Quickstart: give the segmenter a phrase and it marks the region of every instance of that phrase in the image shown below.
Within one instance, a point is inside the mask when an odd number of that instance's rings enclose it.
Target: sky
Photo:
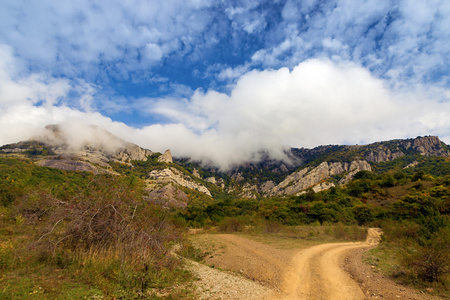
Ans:
[[[1,0],[0,8],[0,144],[14,143],[31,137],[48,124],[72,124],[80,136],[89,124],[97,125],[126,140],[160,153],[169,148],[174,156],[186,156],[226,169],[245,161],[258,160],[260,150],[266,150],[274,158],[282,158],[285,147],[312,147],[331,144],[365,144],[378,141],[437,134],[445,143],[450,144],[450,1],[318,0],[227,1],[223,0],[38,0]]]

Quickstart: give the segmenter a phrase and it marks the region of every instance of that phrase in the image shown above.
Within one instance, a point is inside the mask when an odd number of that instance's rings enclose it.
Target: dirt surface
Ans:
[[[363,243],[335,243],[325,244],[309,248],[300,252],[293,257],[290,268],[285,272],[281,290],[281,293],[274,294],[271,298],[274,299],[333,299],[337,300],[352,299],[365,299],[365,295],[356,282],[350,278],[350,275],[341,269],[341,262],[344,254],[348,251],[356,248],[372,246],[377,244],[380,236],[380,232],[374,229],[369,229],[367,240]]]
[[[444,298],[432,295],[433,290],[427,291],[419,291],[395,282],[391,279],[384,276],[380,273],[378,273],[375,266],[371,266],[363,262],[363,255],[372,248],[360,248],[346,254],[344,261],[342,266],[360,286],[364,293],[367,299],[416,299],[420,300],[431,299],[442,299]]]
[[[188,265],[189,269],[201,280],[197,282],[197,289],[198,295],[195,299],[235,299],[258,300],[267,298],[272,293],[271,289],[251,280],[232,273],[219,270],[191,261]]]
[[[377,274],[367,265],[361,262],[362,251],[374,247],[378,244],[381,232],[376,229],[369,229],[367,238],[365,242],[321,244],[306,248],[298,245],[287,247],[282,247],[277,243],[269,244],[241,236],[225,234],[217,235],[203,235],[197,241],[203,249],[208,248],[211,253],[206,259],[206,263],[209,267],[203,265],[191,266],[199,278],[198,286],[202,299],[264,299],[268,300],[283,299],[421,299],[433,299],[431,295],[423,295],[413,290],[398,285],[386,278],[381,279],[381,275]],[[215,274],[207,274],[213,270]],[[350,274],[344,271],[344,267]]]

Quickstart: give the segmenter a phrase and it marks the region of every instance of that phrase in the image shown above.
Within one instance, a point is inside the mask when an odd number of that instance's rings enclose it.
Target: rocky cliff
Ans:
[[[185,208],[188,204],[189,200],[187,195],[183,191],[171,184],[169,184],[158,188],[152,189],[147,189],[148,195],[143,198],[153,203],[161,205],[165,207],[178,207]]]
[[[111,159],[116,160],[122,162],[129,162],[133,160],[139,160],[146,161],[148,156],[152,156],[153,152],[147,149],[142,148],[134,144],[129,143],[125,143],[123,147],[120,148],[115,152],[111,155]]]
[[[312,188],[317,192],[334,186],[332,182],[327,182],[332,176],[337,175],[346,174],[340,181],[339,184],[344,184],[350,180],[357,172],[364,170],[371,170],[370,164],[364,160],[357,160],[350,163],[333,162],[335,163],[322,162],[319,166],[312,168],[307,167],[295,172],[288,176],[279,184],[269,189],[265,192],[268,196],[293,195],[297,195],[307,189]],[[267,182],[262,185],[267,187],[271,183]]]
[[[175,168],[174,167],[171,167],[160,170],[154,170],[149,173],[149,177],[151,180],[155,180],[160,182],[173,183],[177,184],[181,186],[196,190],[209,196],[211,196],[210,191],[203,185],[195,181],[190,177],[184,174]]]
[[[367,149],[364,156],[365,159],[370,162],[377,163],[395,160],[409,153],[417,153],[424,156],[449,156],[450,152],[444,148],[443,144],[437,136],[427,136],[425,137],[418,137],[414,139],[400,140],[395,140],[387,142],[381,142],[372,144],[365,146]]]

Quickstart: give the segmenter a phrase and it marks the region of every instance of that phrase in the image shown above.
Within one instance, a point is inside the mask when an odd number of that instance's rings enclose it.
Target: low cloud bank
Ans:
[[[63,79],[49,78],[39,73],[22,78],[15,70],[15,63],[11,51],[6,47],[0,47],[0,145],[27,139],[37,134],[48,124],[68,124],[75,144],[89,134],[83,129],[87,125],[96,125],[126,140],[160,153],[169,147],[175,156],[186,156],[226,169],[246,161],[258,161],[260,150],[267,150],[272,158],[285,159],[283,151],[287,146],[300,147],[312,147],[324,144],[360,144],[396,138],[415,137],[419,135],[439,135],[447,144],[450,140],[450,91],[431,87],[412,86],[394,90],[395,83],[376,78],[360,66],[346,61],[336,62],[328,60],[312,59],[301,63],[291,70],[283,68],[277,70],[251,71],[241,76],[229,95],[210,90],[206,91],[197,90],[189,99],[138,99],[133,109],[145,114],[162,116],[170,122],[163,124],[153,124],[137,129],[115,121],[94,111],[82,107],[82,100],[91,97],[92,88],[80,92],[80,105],[70,105],[65,102],[69,92],[75,90],[80,91],[80,86]]]
[[[239,80],[229,96],[215,91],[196,91],[189,100],[181,103],[165,99],[157,99],[149,100],[144,107],[148,113],[161,114],[172,120],[174,124],[149,126],[141,130],[143,135],[154,137],[156,144],[162,142],[169,146],[175,154],[188,156],[202,160],[209,160],[223,168],[248,160],[257,159],[257,154],[260,149],[265,149],[275,158],[283,158],[282,145],[298,147],[312,147],[325,144],[362,144],[376,141],[433,134],[445,139],[449,136],[450,114],[450,106],[448,96],[444,90],[428,90],[418,85],[411,91],[389,89],[388,82],[373,77],[367,70],[353,63],[313,59],[300,64],[291,71],[285,68],[277,70],[253,71],[244,74]]]

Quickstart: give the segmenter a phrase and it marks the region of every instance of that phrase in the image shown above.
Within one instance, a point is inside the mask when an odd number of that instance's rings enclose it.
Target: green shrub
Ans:
[[[432,239],[431,238],[425,246],[418,246],[413,254],[409,255],[406,255],[404,263],[410,267],[413,276],[430,282],[437,281],[445,274],[450,273],[450,227],[446,227],[437,232]]]
[[[224,232],[230,233],[235,232],[240,232],[244,230],[246,225],[244,221],[242,219],[234,217],[226,217],[218,224],[219,231]]]

